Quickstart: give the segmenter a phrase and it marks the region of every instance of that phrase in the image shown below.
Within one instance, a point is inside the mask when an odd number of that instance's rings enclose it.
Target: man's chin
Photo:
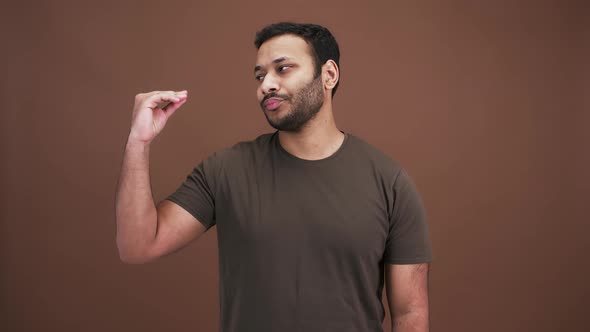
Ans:
[[[278,130],[283,130],[285,124],[280,121],[276,121],[276,119],[270,119],[268,115],[267,114],[266,118],[269,125],[274,128]]]
[[[273,115],[270,116],[266,113],[265,113],[267,121],[271,127],[278,130],[285,131],[290,131],[290,123],[287,122],[289,121],[280,121],[285,119],[281,118],[275,118],[271,116]]]

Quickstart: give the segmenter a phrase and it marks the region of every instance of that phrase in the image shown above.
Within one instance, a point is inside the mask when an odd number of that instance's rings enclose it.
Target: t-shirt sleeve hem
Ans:
[[[166,198],[165,199],[175,203],[184,209],[188,212],[199,221],[202,225],[206,227],[207,230],[213,226],[215,224],[212,222],[208,222],[206,218],[204,218],[201,214],[194,210],[189,207],[188,205],[172,196],[170,196]]]
[[[410,264],[425,263],[433,261],[431,256],[420,256],[422,257],[406,258],[385,259],[384,260],[385,262],[389,264]]]

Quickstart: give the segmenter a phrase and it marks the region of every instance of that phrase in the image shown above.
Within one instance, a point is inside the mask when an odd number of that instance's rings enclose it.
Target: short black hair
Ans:
[[[333,60],[340,69],[339,60],[340,54],[338,45],[334,37],[327,28],[316,24],[311,24],[288,22],[279,22],[267,26],[257,32],[254,43],[257,49],[266,41],[274,37],[287,34],[292,34],[303,38],[310,47],[314,61],[316,78],[321,72],[321,67],[329,60]],[[332,97],[333,97],[339,84],[340,78],[332,90]]]

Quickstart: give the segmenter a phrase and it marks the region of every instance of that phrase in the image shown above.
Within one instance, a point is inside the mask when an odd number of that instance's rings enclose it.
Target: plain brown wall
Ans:
[[[115,243],[114,195],[135,94],[154,90],[189,89],[189,100],[173,117],[151,148],[151,176],[155,200],[160,200],[176,188],[196,163],[212,152],[271,130],[257,105],[252,70],[255,58],[254,33],[266,24],[282,20],[320,23],[331,29],[341,45],[341,85],[335,99],[335,116],[340,129],[356,134],[402,163],[416,182],[428,209],[435,259],[431,267],[431,331],[587,331],[589,311],[588,168],[589,116],[587,40],[590,14],[584,1],[370,1],[355,5],[337,1],[278,2],[258,1],[102,1],[86,4],[81,1],[13,1],[2,8],[2,162],[0,320],[3,331],[216,331],[219,312],[216,228],[184,250],[148,265],[125,265],[119,261]],[[389,317],[383,326],[389,332]]]

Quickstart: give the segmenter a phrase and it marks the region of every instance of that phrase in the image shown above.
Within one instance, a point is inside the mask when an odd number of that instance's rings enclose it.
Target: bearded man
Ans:
[[[244,141],[212,154],[198,164],[174,192],[156,205],[152,197],[148,163],[150,142],[163,130],[168,119],[188,98],[187,91],[156,91],[137,94],[116,197],[117,243],[121,260],[130,263],[143,263],[176,251],[199,237],[213,226],[217,227],[219,260],[220,332],[262,331],[351,332],[383,331],[384,310],[381,297],[385,283],[393,331],[428,331],[428,266],[432,255],[424,206],[413,182],[400,164],[357,136],[337,128],[331,104],[340,79],[338,43],[328,29],[319,25],[284,22],[267,26],[257,33],[255,40],[257,51],[254,76],[258,82],[257,95],[263,114],[275,131]]]

